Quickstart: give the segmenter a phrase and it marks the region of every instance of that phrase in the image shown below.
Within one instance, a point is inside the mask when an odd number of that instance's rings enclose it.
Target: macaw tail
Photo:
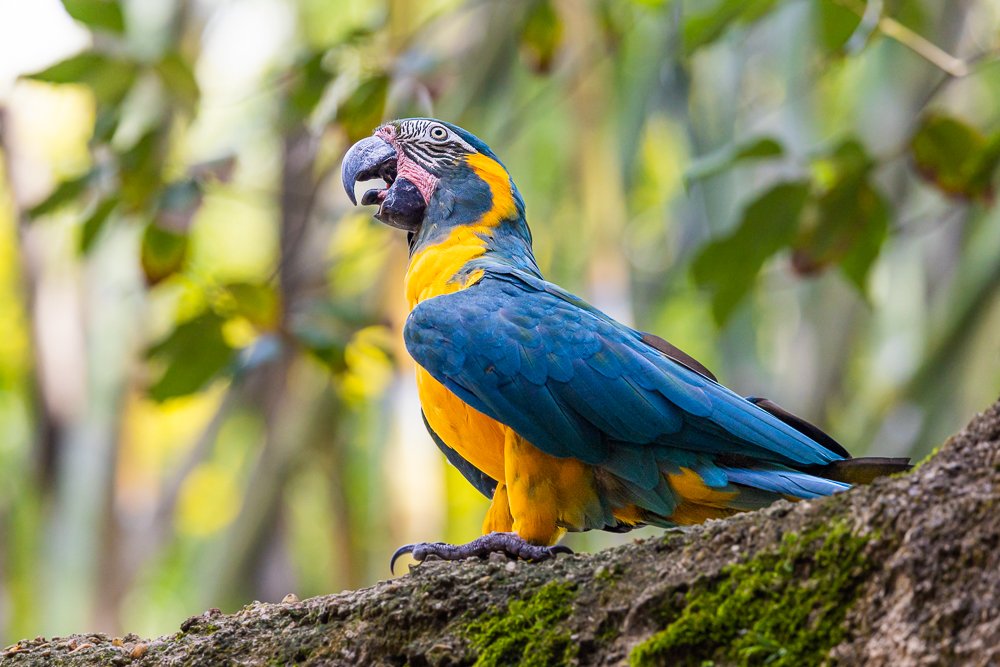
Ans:
[[[788,425],[811,438],[829,450],[845,457],[845,459],[824,465],[798,469],[816,476],[850,484],[868,484],[880,477],[910,470],[912,466],[908,458],[867,457],[853,458],[845,448],[818,427],[782,408],[769,399],[757,397],[747,397],[748,400]]]
[[[774,464],[738,465],[719,465],[691,468],[660,465],[674,502],[669,511],[642,513],[642,522],[663,526],[696,524],[708,519],[723,518],[739,512],[761,509],[780,499],[795,501],[823,497],[844,491],[856,484],[867,484],[879,477],[909,470],[912,466],[906,458],[863,457],[843,460],[824,465],[795,468]],[[647,498],[643,498],[643,506],[652,507]]]
[[[850,484],[868,484],[881,477],[910,470],[913,466],[907,458],[869,457],[861,457],[838,461],[822,466],[811,467],[802,471],[816,476]]]
[[[780,499],[799,500],[823,497],[844,491],[857,484],[869,484],[877,478],[912,469],[908,458],[867,457],[852,458],[846,449],[816,426],[788,412],[768,399],[749,396],[748,400],[789,426],[819,443],[828,450],[846,458],[825,464],[809,465],[782,464],[760,461],[744,455],[710,455],[673,451],[657,462],[667,484],[660,484],[655,491],[666,503],[654,504],[648,493],[639,501],[642,506],[652,511],[644,515],[644,521],[662,526],[695,524],[710,518],[722,518],[738,512],[760,509]],[[662,511],[664,504],[670,505],[670,511]]]

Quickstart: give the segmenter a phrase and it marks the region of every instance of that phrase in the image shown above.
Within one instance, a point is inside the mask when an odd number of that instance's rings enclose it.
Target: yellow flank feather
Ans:
[[[504,431],[506,427],[468,405],[423,369],[417,367],[417,382],[419,399],[428,423],[433,431],[450,447],[474,466],[497,481],[504,481]]]
[[[601,519],[601,506],[596,491],[592,468],[577,459],[552,457],[539,450],[511,429],[507,428],[504,453],[507,490],[514,531],[525,540],[540,545],[552,545],[568,530],[583,530]]]
[[[502,482],[497,485],[492,502],[484,520],[482,528],[483,534],[494,532],[511,532],[513,529],[513,519],[510,508],[506,485]]]
[[[630,526],[634,526],[643,523],[646,519],[646,512],[634,504],[631,504],[624,507],[613,510],[613,515],[616,520]]]
[[[701,476],[695,471],[686,467],[680,467],[680,473],[667,474],[668,481],[676,493],[686,502],[720,508],[727,506],[728,502],[736,496],[738,492],[712,489],[705,484]]]
[[[711,519],[719,519],[726,518],[738,513],[738,510],[726,508],[709,506],[687,502],[683,502],[677,506],[673,513],[667,519],[678,525],[697,525]]]

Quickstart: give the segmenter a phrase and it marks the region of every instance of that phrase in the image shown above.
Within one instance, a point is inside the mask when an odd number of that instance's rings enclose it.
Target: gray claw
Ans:
[[[435,556],[443,560],[454,561],[473,557],[486,558],[492,553],[502,553],[512,558],[533,562],[548,560],[559,554],[572,554],[573,550],[563,545],[542,546],[529,543],[515,533],[494,532],[480,537],[466,544],[454,545],[439,542],[435,543],[420,543],[404,545],[395,551],[390,562],[390,571],[394,572],[394,564],[401,555],[409,553],[419,562],[423,562],[429,556]]]

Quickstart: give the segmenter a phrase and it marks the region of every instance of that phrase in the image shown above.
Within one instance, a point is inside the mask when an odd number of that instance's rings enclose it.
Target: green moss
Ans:
[[[599,645],[608,645],[614,642],[621,634],[621,629],[617,626],[608,624],[599,629],[595,636],[595,642]]]
[[[663,665],[696,665],[714,661],[747,665],[789,665],[820,664],[833,646],[844,639],[844,618],[872,566],[865,554],[865,544],[872,538],[855,536],[844,523],[833,523],[805,533],[787,535],[778,549],[724,569],[720,577],[695,587],[688,593],[684,608],[668,617],[666,627],[635,648],[630,657],[632,666]]]
[[[609,565],[602,565],[595,569],[593,576],[594,579],[605,582],[610,583],[619,579],[623,572],[622,568],[616,564]]]
[[[569,632],[559,624],[569,616],[575,588],[572,584],[552,582],[542,587],[529,599],[511,601],[503,611],[474,621],[466,628],[466,635],[478,653],[477,666],[513,665],[540,666],[565,664],[575,655],[576,647],[571,641]]]
[[[932,449],[931,452],[915,464],[909,472],[914,472],[921,468],[925,464],[932,459],[938,454],[940,450],[940,446],[939,446]]]

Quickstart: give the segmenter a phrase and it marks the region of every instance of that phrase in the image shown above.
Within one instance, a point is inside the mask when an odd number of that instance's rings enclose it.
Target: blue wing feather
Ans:
[[[850,484],[826,479],[798,471],[790,470],[769,470],[724,468],[729,480],[736,483],[760,489],[788,495],[798,498],[814,498],[829,495],[850,488]]]
[[[613,320],[577,298],[535,276],[511,270],[502,273],[490,272],[478,283],[462,291],[429,299],[412,310],[403,333],[408,350],[418,364],[472,407],[509,426],[546,453],[559,457],[572,457],[603,468],[630,486],[633,500],[656,513],[677,505],[660,473],[689,468],[697,472],[709,488],[732,490],[734,484],[759,489],[741,502],[755,506],[771,493],[810,497],[840,490],[846,486],[783,467],[791,465],[820,465],[844,458],[751,402],[644,343],[641,334]],[[727,467],[715,462],[719,456],[738,457],[744,463]]]

